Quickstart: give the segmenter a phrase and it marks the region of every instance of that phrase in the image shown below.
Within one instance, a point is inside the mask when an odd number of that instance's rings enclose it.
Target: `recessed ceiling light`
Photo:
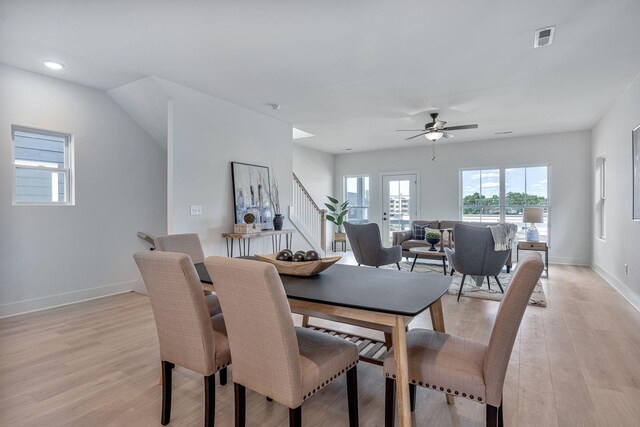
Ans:
[[[293,131],[293,139],[299,139],[304,138],[313,137],[314,135],[296,128],[294,126]]]
[[[67,67],[66,66],[66,65],[60,62],[49,60],[42,61],[46,67],[53,70],[61,70]]]
[[[346,149],[344,150],[346,151],[352,151],[352,148],[348,148]]]
[[[513,133],[513,131],[502,131],[500,132],[496,132],[493,134],[498,135],[504,135]]]

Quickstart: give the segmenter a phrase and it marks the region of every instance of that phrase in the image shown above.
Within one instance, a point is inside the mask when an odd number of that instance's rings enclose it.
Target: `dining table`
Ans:
[[[314,276],[294,276],[281,274],[280,276],[292,312],[300,314],[369,328],[390,333],[395,354],[396,368],[396,399],[400,425],[404,427],[411,425],[406,331],[409,324],[415,317],[429,309],[433,330],[445,332],[444,316],[441,299],[451,285],[452,277],[434,273],[423,273],[339,264],[335,264],[328,269]],[[204,263],[194,264],[205,289],[215,291],[215,272],[211,278]],[[447,403],[454,404],[453,396],[447,395]]]

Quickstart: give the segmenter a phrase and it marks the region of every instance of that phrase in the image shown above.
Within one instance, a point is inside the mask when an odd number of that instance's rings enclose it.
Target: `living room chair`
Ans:
[[[223,316],[220,314],[210,317],[198,275],[190,258],[186,254],[158,251],[144,251],[133,255],[141,274],[150,299],[158,334],[162,374],[162,401],[161,424],[166,425],[170,422],[172,390],[172,369],[177,365],[204,375],[205,395],[205,427],[214,426],[215,412],[215,373],[224,369],[231,363],[230,353]]]
[[[518,264],[510,284],[498,310],[488,345],[444,333],[422,329],[411,329],[406,335],[409,369],[410,395],[411,409],[415,411],[415,394],[417,385],[439,391],[457,397],[463,397],[486,405],[486,425],[490,427],[503,426],[502,390],[511,353],[517,333],[531,294],[541,275],[544,267],[540,254],[532,253],[523,258]],[[386,380],[385,423],[387,427],[393,427],[395,406],[394,397],[395,380],[396,376],[394,353],[393,348],[384,360],[384,372]]]
[[[455,237],[455,249],[445,248],[445,253],[451,269],[451,275],[456,271],[463,274],[457,300],[459,301],[464,285],[467,276],[473,276],[486,277],[489,288],[490,290],[489,276],[494,277],[499,287],[501,292],[504,292],[498,276],[505,265],[510,255],[511,250],[499,251],[495,251],[495,245],[490,228],[480,226],[463,224],[455,224],[453,233]]]
[[[343,224],[356,260],[359,266],[363,265],[377,267],[395,263],[399,271],[400,269],[399,263],[402,258],[402,250],[401,246],[394,246],[390,248],[385,248],[382,244],[379,227],[376,223],[362,224],[352,224],[347,222]]]
[[[349,426],[358,426],[357,377],[358,350],[355,344],[337,337],[304,328],[295,328],[289,306],[280,277],[273,265],[256,261],[222,257],[207,257],[205,264],[216,287],[225,316],[233,364],[236,427],[244,427],[246,407],[245,393],[248,388],[288,407],[290,426],[301,426],[302,403],[346,371],[349,414]]]
[[[186,254],[191,258],[193,264],[203,263],[205,258],[204,252],[198,234],[194,233],[186,233],[182,234],[177,234],[155,237],[156,250],[168,252],[174,252]],[[221,313],[220,303],[216,294],[205,291],[205,300],[211,316]]]

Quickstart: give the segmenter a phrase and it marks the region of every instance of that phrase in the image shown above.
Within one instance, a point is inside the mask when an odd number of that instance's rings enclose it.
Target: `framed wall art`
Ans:
[[[237,162],[232,162],[232,176],[235,218],[235,224],[246,224],[245,217],[254,219],[256,223],[262,224],[262,229],[271,229],[273,224],[272,217],[272,213],[268,194],[270,182],[268,167]]]

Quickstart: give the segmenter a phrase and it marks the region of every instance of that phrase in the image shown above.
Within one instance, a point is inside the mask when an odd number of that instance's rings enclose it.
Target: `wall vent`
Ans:
[[[555,31],[555,26],[540,29],[535,32],[534,44],[534,48],[546,46],[552,43]]]

